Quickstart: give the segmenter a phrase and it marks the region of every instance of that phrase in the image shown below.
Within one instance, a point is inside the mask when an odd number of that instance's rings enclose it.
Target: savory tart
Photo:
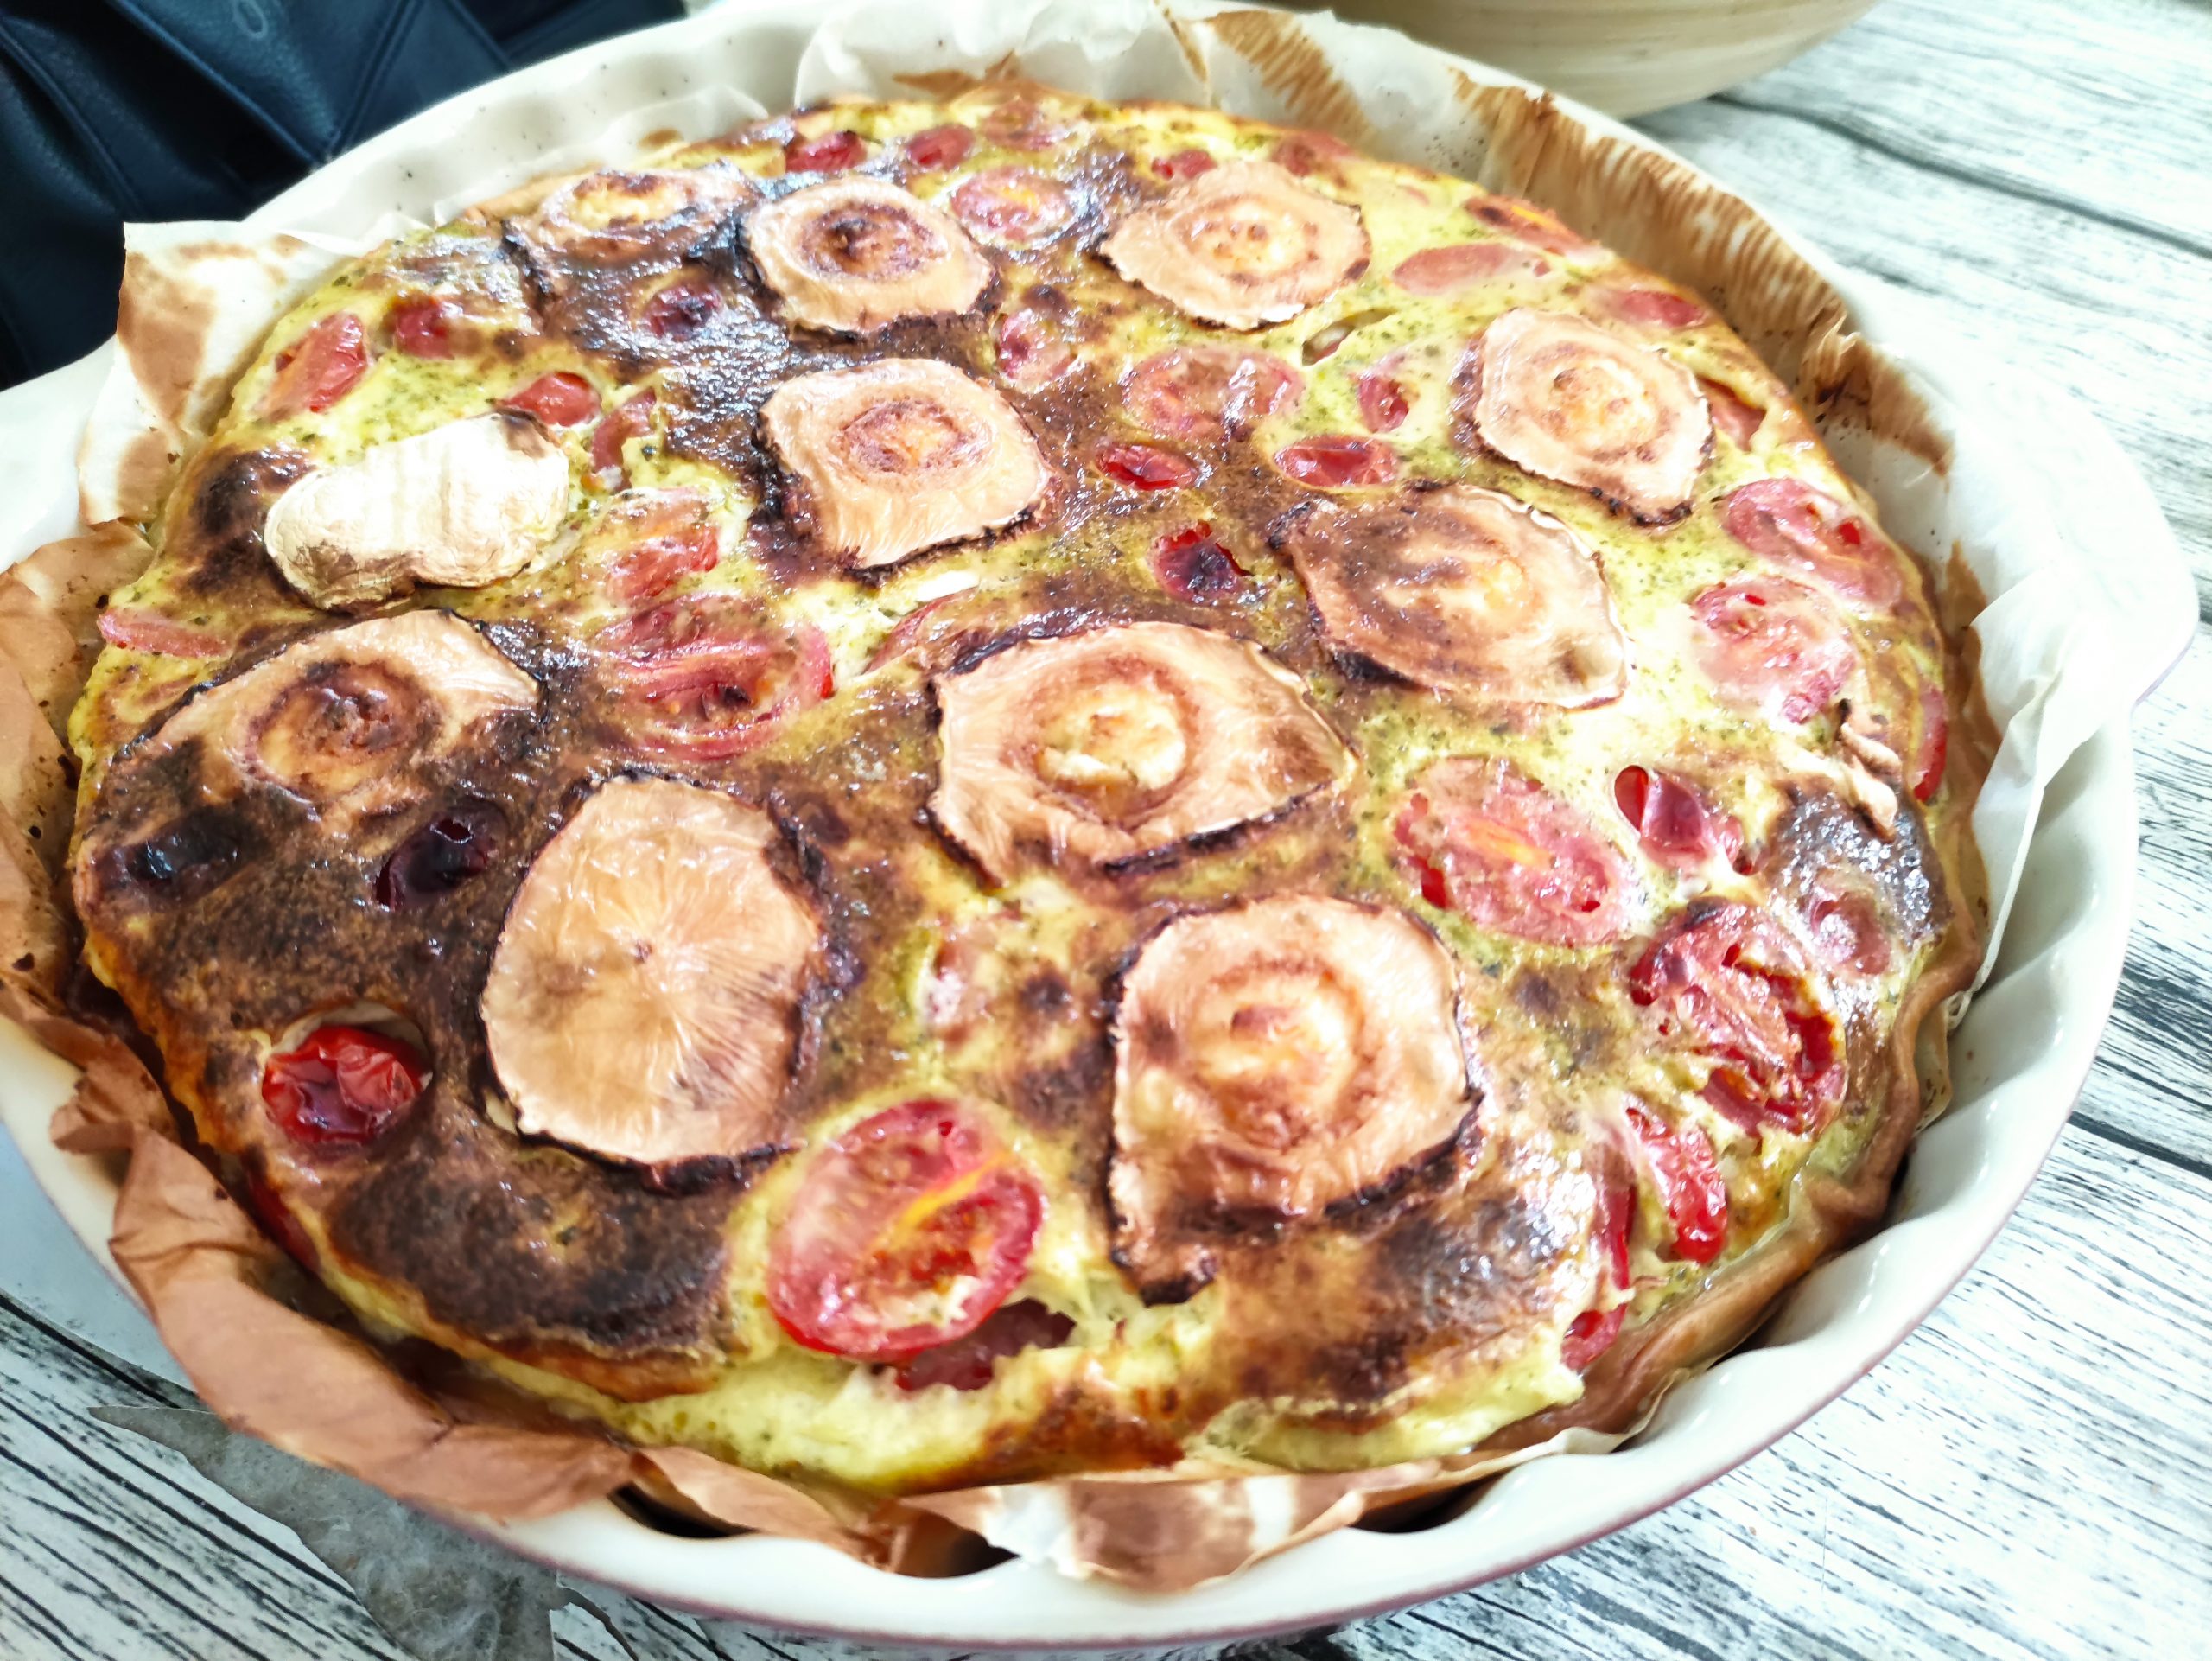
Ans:
[[[1088,1470],[1353,1468],[1632,1422],[1666,1380],[1730,1345],[1820,1252],[1872,1220],[1939,1072],[1937,1008],[1977,960],[1973,759],[1946,735],[1970,688],[1936,619],[1929,576],[1885,533],[1778,380],[1706,304],[1522,201],[1223,114],[994,87],[944,103],[836,104],[528,190],[352,262],[276,325],[160,516],[155,563],[103,614],[106,647],[73,726],[84,775],[72,870],[89,964],[148,1034],[202,1142],[272,1232],[378,1336],[416,1339],[618,1435],[880,1494]]]

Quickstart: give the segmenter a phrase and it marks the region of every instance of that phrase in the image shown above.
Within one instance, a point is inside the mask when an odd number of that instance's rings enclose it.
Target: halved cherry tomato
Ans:
[[[207,659],[226,654],[228,643],[212,633],[173,622],[151,612],[128,607],[110,607],[99,613],[96,627],[103,640],[125,650],[184,659]]]
[[[596,643],[609,655],[607,675],[615,691],[610,726],[631,748],[698,761],[726,760],[766,741],[783,721],[829,697],[834,690],[834,675],[826,640],[808,625],[784,631],[742,599],[722,594],[681,597],[606,630]]]
[[[300,340],[276,360],[275,375],[264,404],[264,412],[273,419],[304,411],[321,412],[327,410],[360,381],[369,365],[365,330],[359,316],[342,310],[325,316],[310,328]]]
[[[1103,446],[1096,454],[1099,469],[1123,484],[1146,492],[1185,487],[1198,481],[1198,468],[1188,457],[1150,445],[1129,443]]]
[[[1914,760],[1910,788],[1915,799],[1923,803],[1930,801],[1942,786],[1947,761],[1948,719],[1947,701],[1942,686],[1931,683],[1923,684],[1920,692],[1922,723]]]
[[[982,134],[1003,147],[1033,151],[1052,148],[1069,135],[1069,129],[1059,124],[1032,99],[1021,95],[1007,99],[981,118],[976,124]]]
[[[1746,402],[1728,388],[1717,382],[1700,377],[1699,386],[1706,398],[1715,428],[1741,449],[1749,450],[1764,419],[1764,410]]]
[[[996,340],[999,372],[1016,386],[1032,390],[1047,385],[1072,366],[1077,358],[1073,348],[1056,334],[1041,314],[1026,309],[1003,315],[997,326]]]
[[[1710,1140],[1700,1127],[1689,1123],[1673,1130],[1640,1104],[1630,1103],[1625,1112],[1643,1150],[1674,1231],[1673,1256],[1700,1264],[1711,1263],[1725,1247],[1730,1205],[1726,1182],[1716,1165]]]
[[[1371,432],[1382,433],[1392,431],[1402,423],[1409,412],[1409,402],[1400,383],[1389,376],[1372,371],[1362,373],[1357,382],[1357,398],[1363,420]]]
[[[975,133],[964,125],[955,124],[931,128],[909,137],[905,145],[908,159],[917,167],[931,172],[956,166],[968,156],[973,147]]]
[[[1816,953],[1833,970],[1861,976],[1876,976],[1885,972],[1891,963],[1891,944],[1875,901],[1869,894],[1854,888],[1839,889],[1823,884],[1805,902],[1802,913]]]
[[[1065,190],[1056,181],[1032,168],[1008,166],[987,169],[969,176],[952,194],[950,207],[970,233],[997,243],[1025,246],[1046,239],[1071,222],[1075,211]]]
[[[1201,149],[1188,148],[1154,160],[1150,168],[1156,176],[1171,181],[1196,177],[1217,167],[1216,160],[1210,153]]]
[[[1625,320],[1672,330],[1688,329],[1712,321],[1712,314],[1705,306],[1688,297],[1660,289],[1638,288],[1611,290],[1604,296],[1607,309]]]
[[[1672,775],[1631,765],[1618,771],[1614,780],[1615,800],[1624,818],[1637,830],[1646,853],[1662,863],[1679,869],[1694,869],[1717,855],[1734,865],[1742,852],[1742,832],[1733,817],[1713,813],[1695,787]]]
[[[1485,195],[1472,198],[1465,204],[1466,211],[1478,221],[1516,240],[1563,257],[1582,255],[1599,251],[1598,247],[1579,234],[1556,215],[1534,203],[1510,196]]]
[[[1261,418],[1295,405],[1303,392],[1303,377],[1274,354],[1224,345],[1180,347],[1146,358],[1128,373],[1124,395],[1131,413],[1148,430],[1166,436],[1196,442],[1243,435]]]
[[[1577,809],[1503,760],[1447,763],[1424,774],[1396,818],[1393,832],[1429,903],[1460,913],[1481,927],[1548,944],[1574,945],[1618,939],[1628,926],[1624,897],[1631,885],[1623,856]]]
[[[832,172],[850,169],[867,159],[868,150],[865,140],[849,129],[829,131],[811,138],[795,137],[785,146],[785,169],[789,173]]]
[[[1452,245],[1421,250],[1399,264],[1391,273],[1391,281],[1406,292],[1421,297],[1446,297],[1486,283],[1517,280],[1548,273],[1550,265],[1522,247],[1501,241]]]
[[[1629,1239],[1635,1209],[1633,1191],[1624,1182],[1603,1179],[1597,1190],[1592,1235],[1613,1287],[1624,1294],[1630,1284]],[[1576,1317],[1564,1335],[1561,1350],[1562,1363],[1576,1371],[1584,1371],[1615,1342],[1624,1324],[1627,1308],[1623,1301],[1603,1311],[1591,1308]]]
[[[1200,522],[1160,538],[1152,550],[1151,564],[1156,578],[1166,590],[1186,601],[1210,603],[1234,594],[1242,585],[1244,571],[1230,550],[1213,535],[1210,524]]]
[[[1331,489],[1386,485],[1395,480],[1398,459],[1393,448],[1378,441],[1349,435],[1330,435],[1295,442],[1275,453],[1275,465],[1287,476],[1299,482]]]
[[[942,1384],[963,1392],[987,1388],[993,1382],[997,1360],[1033,1349],[1051,1349],[1064,1344],[1074,1330],[1074,1321],[1033,1298],[1003,1305],[965,1337],[926,1350],[899,1367],[894,1376],[899,1390],[912,1392]]]
[[[1315,131],[1299,131],[1287,134],[1276,143],[1271,155],[1274,162],[1296,176],[1306,177],[1319,172],[1333,171],[1344,162],[1356,158],[1357,153],[1352,146],[1330,134]]]
[[[1857,652],[1827,605],[1814,592],[1786,579],[1742,580],[1706,590],[1690,601],[1693,613],[1706,631],[1698,644],[1700,664],[1723,696],[1796,723],[1806,722],[1835,703],[1858,665]]]
[[[1713,1058],[1718,1063],[1703,1093],[1730,1120],[1753,1132],[1770,1123],[1800,1133],[1817,1130],[1842,1098],[1845,1079],[1839,1028],[1815,988],[1811,970],[1798,950],[1777,926],[1742,904],[1694,905],[1655,940],[1629,970],[1628,986],[1634,1002],[1655,1010],[1660,1035]]]
[[[683,527],[646,538],[623,550],[607,569],[611,591],[626,600],[639,601],[658,597],[685,575],[710,571],[719,563],[719,539],[714,526],[703,524]]]
[[[662,338],[678,341],[691,339],[709,325],[723,305],[721,296],[707,277],[693,276],[678,279],[658,290],[647,303],[642,318],[646,328]]]
[[[272,1056],[264,1069],[261,1096],[274,1121],[292,1138],[312,1144],[363,1146],[379,1138],[421,1097],[427,1069],[421,1057],[409,1046],[385,1034],[357,1027],[328,1025],[313,1031],[296,1050]]]
[[[550,428],[563,428],[579,424],[597,414],[601,405],[598,393],[582,377],[568,372],[553,372],[542,375],[504,400],[502,406],[532,415]]]
[[[623,449],[629,437],[643,436],[651,430],[651,417],[656,400],[654,392],[647,391],[637,393],[620,405],[601,420],[592,438],[591,458],[595,470],[619,468],[623,465]]]
[[[1881,535],[1832,496],[1797,479],[1777,476],[1752,481],[1732,492],[1726,500],[1723,520],[1727,533],[1747,550],[1795,572],[1823,582],[1849,600],[1878,609],[1894,605],[1903,593],[1902,570],[1897,556]]]
[[[454,804],[399,844],[379,869],[372,889],[378,905],[387,910],[404,910],[454,891],[483,873],[506,833],[505,814],[491,801],[473,798]]]
[[[976,1332],[1020,1283],[1046,1209],[1040,1185],[961,1105],[944,1100],[918,1100],[880,1111],[835,1139],[816,1157],[770,1247],[766,1291],[771,1308],[791,1337],[807,1347],[863,1360],[901,1363]]]
[[[451,333],[451,323],[461,309],[452,302],[428,295],[413,295],[398,301],[387,317],[394,345],[402,352],[419,359],[443,359],[451,357],[457,347]]]

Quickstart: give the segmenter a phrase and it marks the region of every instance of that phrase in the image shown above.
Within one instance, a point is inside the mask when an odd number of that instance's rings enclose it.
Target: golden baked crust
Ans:
[[[1703,306],[1530,208],[1213,113],[986,91],[946,105],[834,105],[379,248],[281,321],[167,506],[155,566],[120,595],[73,735],[86,769],[73,871],[90,961],[151,1034],[206,1142],[244,1167],[267,1221],[374,1327],[428,1337],[639,1441],[689,1443],[761,1468],[893,1490],[1208,1458],[1342,1468],[1631,1417],[1666,1376],[1728,1340],[1822,1250],[1873,1217],[1920,1106],[1915,1031],[1977,957],[1969,873],[1946,864],[1977,781],[1942,757],[1941,720],[1966,697],[1918,568],[1886,540],[1773,375]],[[537,852],[611,781],[644,773],[728,791],[776,827],[762,881],[820,928],[773,1034],[789,1085],[715,1155],[643,1167],[565,1118],[558,1143],[518,1134],[479,1000]],[[260,724],[225,761],[190,712],[371,607],[448,618],[537,687],[441,738],[340,778],[273,768]],[[1330,729],[1356,765],[1314,764],[1126,860],[1010,843],[982,865],[931,816],[951,767],[938,713],[1004,654],[1064,640],[1133,670],[991,715],[1059,814],[1149,824],[1241,714],[1267,734]],[[842,1325],[798,1301],[846,1241],[793,1220],[887,1115],[943,1103],[950,1183],[984,1184],[997,1231],[925,1320]],[[1432,941],[1449,967],[1465,1091],[1360,1094],[1377,1039],[1436,1010],[1288,926],[1205,974],[1265,990],[1221,1015],[1221,1053],[1183,1031],[1120,1068],[1173,953],[1210,914],[1321,918],[1346,905]],[[549,441],[569,468],[566,513],[524,556],[474,512],[480,478],[376,462],[400,520],[363,528],[378,495],[292,533],[317,558],[277,565],[262,538],[273,504],[393,444],[467,424],[495,501],[535,501]],[[427,1065],[421,1097],[353,1139],[305,1139],[270,1108],[269,1065],[319,1024],[392,1033]],[[945,366],[861,409],[838,468],[810,468],[762,412],[797,378],[903,360]],[[1134,1091],[1166,1054],[1190,1169],[1224,1171],[1259,1147],[1294,1177],[1229,1181],[1135,1216]],[[1248,643],[1268,704],[1235,709],[1236,676],[1187,686],[1164,623]],[[660,951],[613,872],[559,926]],[[842,205],[781,238],[764,262],[753,216],[801,188]],[[1151,215],[1140,282],[1111,260],[1115,228],[1191,196],[1192,212]],[[824,309],[842,262],[869,268],[865,315]],[[1158,226],[1191,224],[1198,283],[1158,257]],[[1403,1137],[1338,1135],[1342,1113],[1416,1120]],[[871,530],[863,561],[830,529],[856,502]],[[893,191],[821,191],[853,164]],[[1178,1273],[1132,1275],[1166,1231]],[[1313,1180],[1325,1143],[1368,1151]],[[1243,163],[1241,195],[1192,183]],[[493,409],[525,442],[481,444]]]

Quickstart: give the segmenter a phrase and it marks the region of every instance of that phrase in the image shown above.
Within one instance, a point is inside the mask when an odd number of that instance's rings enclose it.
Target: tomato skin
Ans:
[[[1277,452],[1274,460],[1279,469],[1296,481],[1325,488],[1349,488],[1386,485],[1396,479],[1397,460],[1394,449],[1375,440],[1348,435],[1331,435],[1295,442]]]
[[[1836,892],[1823,888],[1815,893],[1804,905],[1803,916],[1816,953],[1833,971],[1862,976],[1878,976],[1888,971],[1891,959],[1890,939],[1874,901],[1868,894],[1853,888]]]
[[[394,912],[431,901],[467,884],[487,869],[493,856],[506,836],[506,820],[495,805],[480,799],[461,801],[428,823],[398,846],[379,869],[372,889],[378,906]]]
[[[1151,553],[1151,563],[1155,577],[1167,591],[1185,601],[1211,604],[1232,595],[1241,588],[1245,571],[1230,550],[1213,535],[1210,524],[1202,521],[1159,538]]]
[[[1025,246],[1045,239],[1071,223],[1075,211],[1061,185],[1046,175],[1027,167],[1010,166],[983,170],[966,179],[952,194],[950,205],[956,216],[973,234],[1003,244]]]
[[[1274,146],[1272,159],[1287,171],[1301,178],[1320,172],[1333,171],[1340,163],[1356,157],[1357,153],[1351,146],[1332,135],[1316,131],[1296,131],[1286,135]]]
[[[1614,780],[1615,800],[1625,819],[1634,827],[1646,852],[1659,862],[1678,869],[1694,869],[1719,855],[1734,864],[1742,854],[1742,832],[1733,817],[1713,814],[1696,788],[1673,775],[1632,765],[1620,770]]]
[[[1507,762],[1448,763],[1423,773],[1395,821],[1394,835],[1428,902],[1459,913],[1481,927],[1548,944],[1583,946],[1619,939],[1627,925],[1624,899],[1630,881],[1620,851],[1599,836],[1578,810]]]
[[[275,377],[264,403],[264,413],[271,417],[327,410],[355,386],[365,372],[369,363],[365,329],[359,316],[349,312],[335,312],[316,321],[294,347],[276,359]]]
[[[1773,924],[1740,903],[1694,904],[1656,939],[1627,971],[1631,1001],[1654,1012],[1660,1037],[1713,1058],[1717,1064],[1704,1092],[1706,1099],[1732,1121],[1754,1134],[1770,1123],[1796,1133],[1815,1132],[1841,1100],[1846,1080],[1838,1028],[1813,985],[1812,972],[1800,953]]]
[[[1396,430],[1407,417],[1411,405],[1402,386],[1395,379],[1373,371],[1361,374],[1357,383],[1357,397],[1363,420],[1371,432],[1384,433]]]
[[[817,1155],[771,1244],[766,1288],[771,1309],[791,1338],[805,1347],[866,1361],[903,1363],[976,1332],[1007,1299],[1023,1276],[1045,1213],[1042,1188],[960,1104],[928,1098],[886,1109],[842,1134]]]
[[[1562,257],[1597,252],[1597,246],[1580,236],[1557,216],[1531,202],[1509,196],[1488,195],[1470,199],[1465,208],[1476,220],[1513,239]]]
[[[1672,1254],[1685,1261],[1703,1264],[1713,1261],[1726,1246],[1729,1210],[1727,1187],[1715,1163],[1709,1137],[1696,1124],[1688,1123],[1672,1130],[1643,1106],[1630,1102],[1624,1110],[1655,1178],[1675,1232]]]
[[[1856,649],[1827,605],[1813,591],[1786,579],[1751,579],[1709,589],[1690,601],[1693,613],[1706,632],[1699,651],[1704,669],[1724,696],[1801,725],[1834,703],[1859,665]]]
[[[677,342],[690,340],[707,328],[724,305],[721,296],[708,278],[696,276],[681,278],[658,290],[646,304],[642,320],[646,328],[657,336]]]
[[[929,1348],[898,1367],[894,1379],[900,1391],[911,1392],[943,1384],[962,1392],[988,1388],[994,1379],[996,1360],[1033,1348],[1054,1348],[1066,1342],[1076,1323],[1032,1298],[1002,1305],[967,1337]]]
[[[502,401],[502,407],[532,415],[550,428],[559,429],[580,424],[599,412],[601,406],[600,396],[582,377],[566,372],[553,372],[542,375]]]
[[[1128,373],[1124,396],[1131,413],[1147,429],[1164,436],[1195,442],[1243,436],[1257,420],[1295,405],[1303,394],[1304,377],[1273,354],[1222,345],[1175,347],[1144,359]]]
[[[315,1029],[296,1050],[271,1056],[264,1070],[260,1094],[272,1118],[292,1139],[312,1145],[363,1146],[379,1139],[421,1096],[427,1068],[412,1047],[385,1034],[355,1027],[329,1026]]]
[[[1714,427],[1741,449],[1750,451],[1766,415],[1764,410],[1744,400],[1732,391],[1717,382],[1700,377],[1699,386],[1706,398]]]
[[[632,749],[704,763],[725,760],[750,750],[773,735],[784,721],[832,695],[835,678],[827,643],[818,630],[804,625],[783,633],[734,595],[682,596],[604,630],[598,643],[611,655],[604,675],[612,687],[620,741]]]
[[[1391,271],[1391,281],[1407,293],[1421,297],[1446,297],[1486,283],[1509,281],[1547,274],[1549,263],[1531,255],[1525,247],[1509,243],[1491,242],[1459,244],[1423,249],[1408,257]]]
[[[916,167],[934,172],[956,166],[971,152],[975,139],[974,131],[963,125],[953,124],[929,129],[909,137],[904,146],[908,158]]]
[[[1605,304],[1616,315],[1629,321],[1671,330],[1682,330],[1712,321],[1712,314],[1705,306],[1685,296],[1658,289],[1640,288],[1614,290],[1606,295]]]
[[[1629,1238],[1635,1209],[1633,1191],[1624,1182],[1610,1178],[1599,1181],[1593,1215],[1593,1238],[1615,1288],[1624,1293],[1630,1286]],[[1624,1322],[1626,1308],[1624,1301],[1605,1310],[1586,1309],[1571,1323],[1561,1343],[1562,1364],[1577,1371],[1583,1371],[1615,1342]]]
[[[1074,366],[1076,356],[1072,347],[1056,334],[1040,315],[1030,309],[1004,314],[997,325],[996,347],[1000,373],[1014,385],[1031,391],[1049,384]]]
[[[609,570],[609,585],[613,593],[626,600],[639,601],[658,597],[686,575],[712,570],[719,563],[719,539],[712,526],[700,525],[642,541],[617,557]]]
[[[184,659],[204,659],[225,655],[229,649],[226,641],[210,633],[173,622],[153,613],[131,608],[109,607],[99,612],[96,627],[104,640],[125,650]]]
[[[1170,181],[1196,177],[1217,167],[1216,159],[1207,151],[1195,148],[1188,148],[1154,160],[1150,169],[1156,176]]]
[[[590,456],[595,471],[622,468],[624,445],[630,437],[642,436],[650,430],[652,411],[656,402],[655,393],[648,391],[638,392],[604,417],[593,436]]]
[[[1933,799],[1943,783],[1948,754],[1948,716],[1947,701],[1942,686],[1929,683],[1921,689],[1922,722],[1920,741],[1914,760],[1910,791],[1916,799],[1924,804]]]
[[[394,345],[401,351],[417,359],[447,359],[453,356],[457,347],[451,332],[451,321],[460,309],[449,302],[428,295],[416,295],[403,299],[394,305],[387,318]]]
[[[1175,452],[1145,444],[1130,443],[1103,446],[1096,454],[1099,470],[1124,485],[1147,492],[1187,487],[1196,482],[1200,474],[1195,462]]]
[[[786,173],[823,173],[847,170],[867,160],[868,150],[865,140],[849,130],[836,130],[810,138],[795,137],[784,147]]]
[[[1821,581],[1850,601],[1877,608],[1892,606],[1902,597],[1904,584],[1899,561],[1883,538],[1834,497],[1797,479],[1777,477],[1755,480],[1736,488],[1726,499],[1722,520],[1729,536],[1749,550],[1793,572]]]

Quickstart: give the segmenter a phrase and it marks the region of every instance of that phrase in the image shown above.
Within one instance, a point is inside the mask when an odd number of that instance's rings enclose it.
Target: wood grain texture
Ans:
[[[2204,1653],[2212,1613],[2212,1336],[2202,1276],[2212,1252],[2212,653],[2200,620],[2198,647],[2138,716],[2143,857],[2133,945],[2112,1028],[2075,1121],[2016,1219],[1975,1273],[1886,1364],[1786,1441],[1669,1511],[1506,1582],[1296,1644],[1257,1646],[1272,1661],[1417,1661],[1457,1654],[1525,1658],[2178,1657]],[[1853,264],[1919,294],[1966,343],[2082,395],[2141,462],[2209,595],[2212,590],[2212,0],[2007,0],[1968,9],[1938,0],[1887,0],[1864,22],[1795,64],[1720,98],[1649,118],[1646,128]],[[73,1328],[154,1365],[128,1306],[94,1276],[54,1270],[53,1219],[0,1216],[0,1656],[109,1661],[404,1661],[342,1582],[287,1530],[245,1511],[171,1453],[92,1418],[93,1406],[187,1401],[169,1379],[84,1346]],[[571,1607],[552,1618],[557,1652],[598,1661],[832,1661],[850,1647],[754,1634],[594,1594],[606,1619]]]

